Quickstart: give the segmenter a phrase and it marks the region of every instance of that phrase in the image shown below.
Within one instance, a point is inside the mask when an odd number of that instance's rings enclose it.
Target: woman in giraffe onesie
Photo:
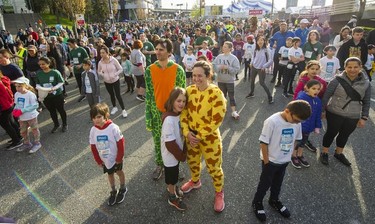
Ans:
[[[180,188],[184,193],[188,193],[193,189],[197,189],[201,187],[200,177],[201,169],[201,158],[203,154],[205,160],[207,169],[213,180],[215,191],[214,211],[221,212],[225,208],[223,187],[224,183],[224,176],[222,168],[222,141],[219,128],[224,118],[226,111],[226,100],[221,90],[215,85],[209,83],[212,76],[212,67],[208,62],[200,61],[193,66],[193,80],[195,84],[187,87],[187,107],[181,114],[181,125],[183,134],[186,138],[187,149],[187,158],[192,178]]]
[[[147,68],[145,72],[146,92],[146,110],[145,114],[146,118],[146,129],[152,132],[155,150],[155,161],[157,166],[153,174],[153,179],[158,180],[161,176],[163,172],[163,163],[161,153],[161,140],[160,140],[162,124],[161,114],[165,111],[164,105],[168,98],[171,91],[176,87],[185,88],[186,78],[183,68],[169,59],[169,57],[172,53],[173,44],[169,39],[160,39],[155,42],[155,52],[158,60]]]

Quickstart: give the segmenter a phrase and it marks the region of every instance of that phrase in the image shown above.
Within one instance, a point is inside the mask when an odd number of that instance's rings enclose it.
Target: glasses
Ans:
[[[303,121],[301,119],[297,119],[293,116],[292,112],[291,114],[292,122],[295,123],[299,123]]]

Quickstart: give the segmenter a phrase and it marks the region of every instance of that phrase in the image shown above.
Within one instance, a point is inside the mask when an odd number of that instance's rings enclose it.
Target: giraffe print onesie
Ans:
[[[210,84],[206,90],[201,91],[194,85],[187,87],[187,96],[188,96],[186,109],[181,112],[181,125],[183,134],[186,138],[187,144],[187,159],[191,174],[192,181],[196,182],[200,179],[201,167],[201,157],[203,156],[206,162],[206,167],[214,182],[214,187],[216,192],[221,192],[224,184],[224,174],[222,168],[222,141],[219,128],[224,118],[226,111],[226,100],[221,90],[216,85]],[[194,148],[188,143],[187,136],[190,131],[193,132],[200,141],[198,145]]]

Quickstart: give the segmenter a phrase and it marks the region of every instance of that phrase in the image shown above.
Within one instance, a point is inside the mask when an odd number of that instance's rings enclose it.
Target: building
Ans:
[[[159,0],[160,1],[142,0],[119,0],[118,10],[119,12],[119,21],[130,20],[143,20],[147,19],[151,16],[153,11],[156,4],[155,2],[162,2]]]
[[[286,3],[286,9],[290,7],[296,7],[298,4],[298,0],[287,0]]]

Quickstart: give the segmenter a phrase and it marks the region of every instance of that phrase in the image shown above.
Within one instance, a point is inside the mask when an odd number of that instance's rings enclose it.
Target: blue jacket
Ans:
[[[321,118],[322,110],[322,105],[321,100],[317,97],[312,97],[308,95],[305,91],[302,91],[298,94],[297,99],[306,101],[310,104],[312,111],[311,116],[306,120],[302,122],[302,133],[309,133],[313,132],[315,128],[321,128],[322,126]]]
[[[295,32],[295,36],[300,38],[301,39],[301,43],[300,46],[302,46],[306,43],[308,34],[309,32],[309,31],[306,27],[303,31],[301,28],[298,28]]]
[[[285,33],[280,33],[282,32],[278,31],[271,37],[270,42],[270,46],[272,49],[275,40],[276,42],[276,51],[274,52],[278,52],[279,50],[282,46],[286,46],[286,39],[289,37],[295,37],[295,36],[294,32],[290,31],[286,31]]]

